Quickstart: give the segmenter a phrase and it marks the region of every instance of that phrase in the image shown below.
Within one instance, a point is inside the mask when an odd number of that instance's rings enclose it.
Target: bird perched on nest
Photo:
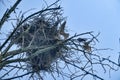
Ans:
[[[65,41],[69,36],[69,33],[66,33],[65,30],[66,21],[64,21],[59,28],[58,33],[58,37],[59,39],[61,34],[64,38]]]
[[[88,52],[91,52],[91,45],[90,47],[89,42],[84,42],[84,45],[83,43],[82,48]]]
[[[84,42],[88,39],[84,38],[78,38],[77,40],[80,42]]]
[[[91,51],[90,41],[86,41],[88,40],[85,38],[78,38],[77,40],[82,43],[83,43],[82,48],[88,52],[92,52]]]

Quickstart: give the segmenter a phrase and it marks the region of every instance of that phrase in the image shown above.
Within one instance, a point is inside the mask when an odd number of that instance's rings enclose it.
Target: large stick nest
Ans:
[[[69,34],[64,32],[65,26],[66,23],[65,18],[62,17],[60,13],[61,12],[56,11],[51,12],[53,11],[50,12],[46,14],[46,13],[35,16],[30,20],[22,25],[21,26],[14,35],[11,40],[17,39],[15,43],[16,44],[21,47],[23,48],[25,47],[36,46],[34,47],[48,46],[53,45],[68,38]],[[58,46],[60,47],[57,47],[53,49],[40,54],[31,58],[30,59],[27,63],[28,63],[28,66],[30,71],[34,71],[34,72],[42,70],[46,71],[50,71],[52,68],[51,64],[55,61],[62,56],[63,56],[64,52],[63,53],[64,49],[62,46]],[[27,51],[26,54],[27,57],[29,57],[37,51],[37,49],[35,50]],[[65,46],[64,44],[63,46]]]

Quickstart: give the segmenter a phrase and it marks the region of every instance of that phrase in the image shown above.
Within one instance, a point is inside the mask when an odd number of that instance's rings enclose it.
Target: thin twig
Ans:
[[[9,17],[11,13],[15,10],[18,5],[22,0],[17,0],[16,2],[9,10],[7,9],[2,18],[0,22],[0,31],[2,27],[2,26],[4,23]]]

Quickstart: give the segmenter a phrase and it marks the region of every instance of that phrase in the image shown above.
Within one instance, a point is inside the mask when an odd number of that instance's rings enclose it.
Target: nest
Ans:
[[[21,47],[24,48],[24,47],[33,46],[38,47],[42,46],[53,45],[57,43],[62,40],[63,41],[64,39],[60,37],[62,35],[65,39],[67,35],[68,38],[68,33],[65,33],[63,29],[62,29],[60,33],[60,26],[64,26],[62,27],[65,28],[65,23],[64,18],[62,18],[58,17],[60,18],[54,16],[50,17],[46,16],[35,16],[34,18],[27,22],[22,25],[21,26],[16,32],[12,38],[11,41],[15,39],[16,39],[15,44],[16,44]],[[29,70],[32,71],[36,72],[37,70],[37,72],[42,70],[47,71],[51,70],[52,66],[50,65],[64,54],[62,51],[63,46],[58,46],[60,47],[57,47],[53,49],[40,54],[29,59],[29,61],[27,63]],[[33,49],[35,50],[31,50],[26,52],[26,56],[29,57],[37,51],[37,49]]]

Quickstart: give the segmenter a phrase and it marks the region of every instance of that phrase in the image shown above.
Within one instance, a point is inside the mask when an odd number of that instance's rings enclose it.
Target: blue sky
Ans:
[[[111,48],[114,50],[110,51],[106,51],[106,52],[102,54],[108,54],[112,55],[113,59],[113,62],[117,57],[117,55],[120,50],[120,46],[119,42],[120,34],[120,0],[75,0],[62,0],[61,4],[64,10],[64,16],[67,16],[67,25],[69,32],[74,33],[79,33],[89,31],[94,31],[95,33],[100,32],[102,32],[101,33],[98,39],[99,39],[100,43],[98,43],[98,48]],[[45,4],[41,4],[43,5],[40,4],[44,2],[40,0],[23,0],[21,4],[20,2],[19,8],[23,10],[23,12],[28,10],[32,8],[37,8],[29,13],[31,13],[42,8]],[[119,77],[120,71],[116,72],[112,72],[111,75],[111,79],[108,79],[108,77],[104,77],[107,78],[104,80],[120,80],[120,75]],[[0,8],[0,12],[3,12],[5,9],[4,7],[0,5],[1,9]],[[53,0],[45,0],[50,2],[47,3],[52,3]],[[7,3],[6,6],[8,7]],[[12,3],[13,2],[9,3],[12,4]],[[4,10],[2,10],[3,8]]]

